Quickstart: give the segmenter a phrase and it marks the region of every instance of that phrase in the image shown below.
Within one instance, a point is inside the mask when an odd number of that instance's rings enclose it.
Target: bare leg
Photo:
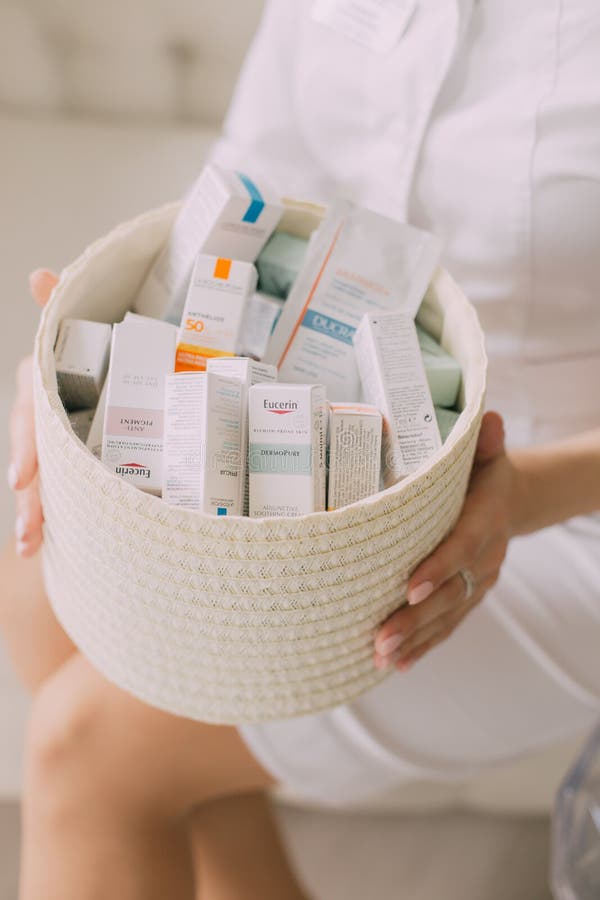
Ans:
[[[234,727],[208,725],[172,716],[147,706],[105,681],[80,655],[74,655],[44,685],[36,697],[29,736],[25,783],[22,900],[86,900],[98,897],[117,897],[121,900],[164,900],[165,896],[176,898],[174,884],[184,897],[185,884],[173,882],[175,870],[161,865],[156,848],[168,846],[179,872],[186,872],[183,855],[176,857],[175,850],[182,826],[200,806],[218,798],[263,790],[274,782],[251,755]],[[286,893],[272,894],[280,900],[303,897],[292,879]],[[281,860],[268,854],[263,866],[283,872]],[[245,886],[240,897],[250,897]]]
[[[74,653],[76,649],[58,622],[47,599],[41,571],[41,553],[30,559],[24,559],[15,554],[15,541],[9,541],[0,557],[0,628],[16,671],[28,688],[33,691],[67,659]]]
[[[191,830],[192,851],[195,859],[201,900],[297,900],[307,900],[308,896],[300,886],[285,854],[268,798],[264,791],[216,800],[201,806],[193,815]]]

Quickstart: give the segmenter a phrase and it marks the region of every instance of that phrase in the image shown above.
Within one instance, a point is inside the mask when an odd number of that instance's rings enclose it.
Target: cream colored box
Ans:
[[[198,252],[253,263],[276,227],[283,212],[283,206],[279,197],[264,181],[257,182],[244,173],[226,170],[211,164],[206,166],[184,201],[165,246],[143,284],[134,305],[136,312],[170,321],[179,325],[194,263]]]
[[[383,313],[364,316],[354,338],[356,357],[365,400],[379,408],[383,416],[383,439],[382,468],[385,487],[391,486],[427,461],[441,446],[441,439],[419,345],[415,324],[411,316],[400,313]]]
[[[341,403],[330,403],[329,436],[327,510],[333,510],[365,498],[379,491],[381,466],[382,424],[382,414],[376,407],[365,404]]]
[[[242,515],[243,478],[241,440],[242,385],[240,380],[213,373],[179,373],[168,376],[165,383],[165,438],[163,480],[163,498],[168,504],[219,516]]]
[[[249,390],[249,441],[250,517],[273,517],[297,516],[325,510],[326,476],[326,391],[323,385],[283,384],[256,384]]]
[[[109,360],[111,337],[111,324],[79,319],[66,318],[61,323],[55,347],[56,373],[59,393],[65,407],[69,411],[92,408],[96,406],[106,376]]]
[[[131,319],[114,326],[103,432],[102,461],[111,471],[145,491],[159,495],[162,483],[162,468],[164,413],[164,377],[173,372],[177,329],[171,324]]]
[[[239,380],[242,387],[241,410],[241,469],[240,487],[241,495],[240,502],[243,515],[249,515],[249,484],[248,461],[248,393],[251,386],[260,383],[273,382],[277,380],[277,370],[275,366],[240,357],[222,357],[208,360],[207,367],[207,372],[212,373]]]
[[[257,280],[256,268],[250,263],[200,254],[197,258],[185,305],[179,332],[175,367],[177,372],[190,371],[205,371],[207,359],[216,356],[233,356],[239,350],[240,334],[248,300],[255,291]]]

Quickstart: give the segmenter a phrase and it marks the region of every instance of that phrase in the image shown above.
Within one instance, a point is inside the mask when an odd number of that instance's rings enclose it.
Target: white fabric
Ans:
[[[445,262],[476,305],[486,332],[491,362],[489,404],[504,413],[511,445],[539,442],[600,424],[600,255],[597,250],[600,221],[600,9],[595,0],[530,0],[525,16],[519,0],[420,0],[407,29],[391,52],[380,54],[311,18],[311,2],[271,0],[243,71],[222,139],[213,149],[213,159],[266,175],[281,189],[327,201],[339,189],[382,212],[432,228],[446,240]],[[514,542],[499,586],[450,642],[406,677],[394,676],[355,703],[321,715],[240,729],[252,750],[280,779],[307,795],[336,800],[375,790],[397,778],[429,774],[450,777],[588,726],[600,710],[599,616],[600,534],[592,519],[587,533],[570,523]]]

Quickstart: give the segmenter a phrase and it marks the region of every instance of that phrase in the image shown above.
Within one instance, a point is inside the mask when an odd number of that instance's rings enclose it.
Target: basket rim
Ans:
[[[111,247],[144,228],[174,218],[181,202],[175,201],[147,211],[118,225],[86,247],[82,253],[61,270],[59,279],[40,318],[34,346],[35,379],[39,390],[35,390],[35,404],[44,402],[49,413],[61,427],[67,440],[87,457],[88,464],[95,466],[108,487],[118,485],[123,497],[134,501],[137,512],[152,518],[167,505],[161,498],[141,491],[108,470],[75,435],[70,425],[68,416],[59,398],[55,371],[52,364],[54,348],[48,338],[52,318],[64,295],[85,275],[89,262],[100,255],[110,251]],[[460,414],[451,434],[439,450],[429,459],[398,483],[360,500],[334,510],[314,512],[300,516],[254,518],[241,516],[217,517],[198,511],[168,507],[171,515],[177,514],[181,520],[204,520],[226,532],[237,527],[241,523],[258,531],[275,523],[284,528],[297,523],[327,522],[331,528],[336,519],[343,519],[350,510],[360,508],[364,511],[404,492],[446,460],[455,450],[457,444],[468,440],[470,425],[483,409],[486,386],[487,360],[484,335],[475,309],[446,269],[440,266],[433,279],[433,283],[445,280],[453,285],[464,301],[464,313],[469,319],[473,335],[477,335],[477,341],[471,340],[472,361],[480,373],[479,382]]]

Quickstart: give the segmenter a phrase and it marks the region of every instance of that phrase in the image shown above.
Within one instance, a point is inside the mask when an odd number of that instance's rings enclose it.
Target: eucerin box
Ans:
[[[162,466],[164,411],[164,380],[166,375],[173,372],[177,330],[173,325],[151,321],[127,320],[114,326],[108,382],[102,449],[102,462],[113,472],[147,492],[160,494],[162,482]]]
[[[215,356],[233,356],[239,348],[240,333],[247,302],[256,288],[257,278],[256,269],[251,263],[199,254],[195,264],[179,331],[176,358],[176,371],[205,371],[208,358]]]
[[[92,321],[73,319],[66,319],[61,323],[55,347],[56,373],[59,393],[65,407],[69,411],[96,407],[108,367],[111,337],[111,325]]]
[[[248,436],[248,394],[250,386],[260,383],[271,383],[277,380],[277,370],[275,366],[262,363],[246,358],[236,357],[230,358],[222,357],[209,360],[207,364],[207,372],[238,379],[242,387],[241,412],[241,466],[242,472],[240,480],[241,504],[242,514],[247,516],[249,512]]]
[[[214,165],[207,165],[184,201],[163,251],[149,273],[136,299],[134,307],[136,312],[160,318],[179,324],[195,259],[198,252],[253,263],[280,221],[283,209],[280,199],[264,181],[257,182],[244,173],[228,171]]]
[[[255,359],[262,360],[266,352],[269,340],[284,306],[284,300],[261,292],[256,292],[247,304],[246,313],[242,326],[241,341],[241,354]]]
[[[325,509],[326,463],[326,391],[323,385],[279,384],[256,384],[249,390],[249,461],[250,483],[250,517],[271,517],[298,516]]]
[[[383,417],[382,469],[385,487],[391,486],[417,468],[434,454],[441,446],[440,434],[419,346],[415,325],[412,317],[399,313],[364,315],[354,339],[354,346],[365,400],[381,410]]]
[[[380,483],[382,433],[382,414],[376,407],[365,404],[330,403],[327,509],[333,510],[365,498],[379,491]]]
[[[165,383],[165,437],[163,483],[163,499],[169,504],[219,516],[242,515],[242,460],[241,437],[242,386],[240,380],[213,373],[179,373],[168,376]]]

